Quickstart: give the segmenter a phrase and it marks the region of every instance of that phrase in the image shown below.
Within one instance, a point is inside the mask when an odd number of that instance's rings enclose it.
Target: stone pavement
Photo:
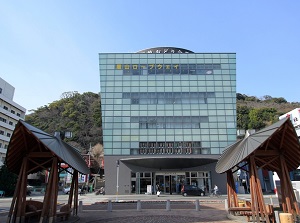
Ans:
[[[83,206],[83,211],[78,214],[79,219],[73,218],[73,222],[79,221],[77,222],[90,223],[104,223],[108,222],[115,223],[135,223],[139,222],[146,223],[202,223],[207,222],[220,223],[224,223],[243,222],[243,219],[246,223],[246,218],[244,219],[234,217],[229,218],[224,208],[224,203],[200,204],[200,209],[198,210],[189,207],[183,207],[186,205],[184,203],[180,205],[176,205],[171,202],[171,206],[170,211],[160,205],[155,204],[148,206],[142,203],[142,209],[140,210],[131,208],[133,205],[128,205],[130,209],[120,208],[114,211],[114,203],[113,206],[112,211],[104,210],[94,210],[96,209],[90,210],[88,206]],[[70,223],[72,222],[72,219],[70,219]],[[126,206],[125,202],[123,205]]]
[[[117,200],[115,196],[104,195],[106,196],[96,196],[92,194],[84,196],[80,196],[79,201],[83,204],[79,208],[78,216],[72,216],[64,223],[73,223],[77,222],[84,223],[140,223],[202,223],[206,222],[219,223],[228,223],[247,222],[245,217],[239,217],[228,215],[225,209],[224,199],[213,200],[206,197],[195,197],[169,196],[161,197],[145,195],[137,196],[133,195],[127,196],[120,196]],[[0,216],[0,222],[3,223],[7,221],[7,214],[3,213]],[[59,197],[58,201],[62,202],[68,198],[65,194]],[[196,200],[199,200],[200,205],[197,210]],[[140,207],[137,206],[137,200],[141,200]],[[42,197],[32,197],[32,199],[42,199]],[[171,200],[168,207],[167,200]],[[59,218],[56,222],[60,222]]]

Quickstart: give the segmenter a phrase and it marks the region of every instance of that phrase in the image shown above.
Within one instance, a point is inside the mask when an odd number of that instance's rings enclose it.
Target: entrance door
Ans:
[[[171,193],[169,194],[173,193],[171,191],[172,188],[171,185],[172,185],[170,181],[171,181],[171,176],[170,175],[166,175],[164,176],[165,184],[165,193]]]
[[[184,173],[180,174],[176,174],[172,173],[171,174],[165,173],[160,175],[156,174],[155,181],[156,181],[156,185],[158,185],[161,192],[167,194],[180,194],[181,190],[181,186],[184,185],[185,177]],[[157,189],[157,186],[156,187]]]

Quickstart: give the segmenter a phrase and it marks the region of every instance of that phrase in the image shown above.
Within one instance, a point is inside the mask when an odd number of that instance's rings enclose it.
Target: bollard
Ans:
[[[139,200],[137,200],[137,211],[141,211],[142,207],[141,209],[141,201]]]
[[[83,202],[81,201],[79,201],[79,209],[78,207],[79,213],[83,211]]]
[[[108,202],[107,211],[111,212],[112,210],[112,204],[111,200],[108,200]]]
[[[228,203],[226,198],[224,203],[225,205],[225,209],[228,213]]]
[[[276,222],[280,223],[279,216],[279,212],[278,211],[274,211],[275,218],[275,222]]]
[[[169,211],[171,210],[170,200],[167,200],[166,206],[166,210]]]
[[[196,207],[196,211],[199,211],[200,210],[200,206],[198,198],[195,203]]]
[[[292,214],[290,213],[281,213],[279,214],[280,222],[283,223],[294,223]]]
[[[273,199],[271,194],[270,199],[270,204],[273,205]]]

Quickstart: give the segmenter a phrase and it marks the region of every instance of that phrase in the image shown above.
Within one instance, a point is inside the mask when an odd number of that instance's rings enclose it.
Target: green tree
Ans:
[[[260,114],[261,113],[260,109],[258,109],[254,108],[250,110],[249,115],[249,121],[248,128],[250,129],[254,129],[258,130],[264,128],[266,125],[263,120]]]
[[[246,130],[248,129],[249,121],[249,111],[250,109],[246,106],[239,106],[238,104],[237,109],[237,127],[238,129],[242,129]]]
[[[274,102],[279,104],[286,103],[287,103],[286,99],[282,97],[278,97],[280,98],[273,98],[273,100]]]
[[[17,181],[18,176],[15,174],[9,171],[7,167],[6,163],[4,163],[0,170],[0,190],[6,191],[5,192],[6,196],[12,196],[14,193]]]
[[[236,96],[237,100],[245,100],[245,95],[240,93],[237,93]]]

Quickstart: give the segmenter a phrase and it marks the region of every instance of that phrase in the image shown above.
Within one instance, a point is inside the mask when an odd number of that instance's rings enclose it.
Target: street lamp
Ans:
[[[55,131],[54,136],[58,137],[62,140],[64,140],[66,138],[72,138],[72,132],[70,131],[58,131],[60,132],[56,132]]]
[[[55,133],[54,131],[54,136],[57,138],[62,140],[62,141],[66,138],[72,138],[72,136],[73,136],[71,131],[56,131]],[[67,181],[67,176],[65,176],[62,181],[63,181],[63,185],[66,185]],[[62,165],[61,163],[60,166]],[[68,172],[67,175],[69,174]],[[45,180],[47,180],[46,178]]]
[[[118,201],[118,197],[119,185],[119,160],[116,161],[117,167],[117,176],[116,191],[116,201]]]

